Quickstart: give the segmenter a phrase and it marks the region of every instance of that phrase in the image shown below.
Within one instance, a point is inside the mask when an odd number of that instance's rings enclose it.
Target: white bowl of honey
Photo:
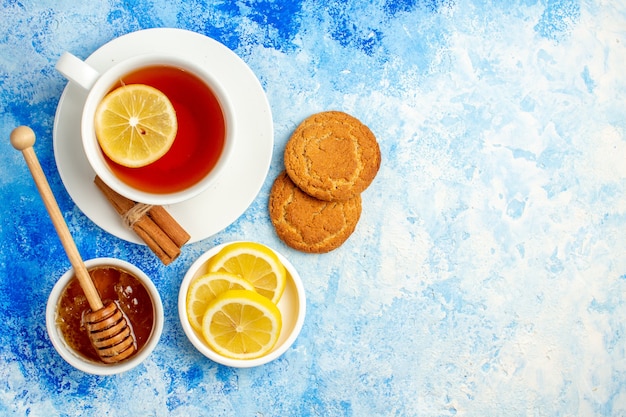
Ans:
[[[75,368],[87,373],[98,375],[110,375],[122,373],[136,367],[148,357],[157,345],[163,329],[164,317],[162,301],[156,288],[148,276],[137,267],[125,261],[112,258],[97,258],[84,262],[102,299],[114,301],[123,313],[130,325],[135,338],[136,352],[128,358],[115,364],[107,364],[101,361],[91,344],[82,319],[89,306],[72,268],[65,273],[54,286],[48,299],[46,314],[46,325],[48,334],[55,349],[64,360]]]

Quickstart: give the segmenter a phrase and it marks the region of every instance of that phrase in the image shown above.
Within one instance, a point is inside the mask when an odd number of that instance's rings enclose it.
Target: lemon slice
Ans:
[[[187,293],[186,306],[188,319],[192,327],[200,332],[202,328],[202,318],[206,310],[209,303],[217,296],[226,291],[234,289],[242,289],[254,291],[254,287],[249,282],[237,275],[226,272],[214,272],[195,278],[191,283]]]
[[[281,314],[277,306],[265,297],[253,291],[247,290],[229,290],[216,297],[208,306],[202,322],[202,333],[208,345],[219,354],[234,359],[253,359],[263,356],[273,348],[279,337],[282,325]]]
[[[123,166],[136,168],[150,164],[165,155],[172,145],[176,136],[178,125],[175,110],[167,96],[157,89],[147,85],[139,84],[130,84],[118,88],[109,93],[99,104],[96,110],[94,122],[96,136],[103,151],[111,160]]]
[[[253,242],[236,242],[226,246],[208,261],[207,267],[208,271],[214,272],[219,271],[226,271],[241,276],[253,285],[257,293],[261,294],[276,304],[281,297],[285,288],[286,282],[286,270],[275,253],[267,247],[261,244]]]

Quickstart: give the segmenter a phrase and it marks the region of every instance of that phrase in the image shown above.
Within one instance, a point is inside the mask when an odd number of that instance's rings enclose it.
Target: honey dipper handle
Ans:
[[[20,126],[13,130],[10,137],[11,143],[14,148],[21,151],[58,235],[91,308],[94,312],[103,308],[103,304],[77,248],[60,210],[33,148],[35,141],[35,134],[28,126]]]

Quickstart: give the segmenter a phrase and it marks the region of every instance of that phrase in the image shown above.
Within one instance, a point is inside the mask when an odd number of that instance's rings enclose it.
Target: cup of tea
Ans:
[[[174,55],[159,53],[143,54],[126,59],[103,71],[99,71],[67,51],[57,61],[56,68],[65,78],[85,91],[86,97],[81,117],[81,135],[84,151],[93,170],[111,189],[136,202],[155,205],[175,204],[192,198],[206,190],[223,175],[235,147],[234,116],[228,93],[209,67],[202,67],[187,59]],[[145,84],[160,90],[169,99],[175,110],[178,127],[175,140],[167,153],[154,162],[138,168],[130,168],[113,162],[101,149],[95,131],[95,115],[97,107],[107,94],[119,87],[129,84]]]
[[[125,261],[113,258],[97,258],[85,261],[85,264],[102,299],[114,301],[126,317],[134,334],[136,351],[132,356],[118,363],[106,364],[100,360],[96,351],[90,344],[89,336],[82,322],[83,316],[89,309],[89,305],[72,268],[66,271],[54,286],[49,296],[46,309],[46,326],[49,337],[55,349],[64,360],[75,368],[84,372],[97,375],[110,375],[122,373],[136,367],[148,357],[157,345],[161,335],[164,323],[164,312],[160,295],[149,277],[137,267]]]

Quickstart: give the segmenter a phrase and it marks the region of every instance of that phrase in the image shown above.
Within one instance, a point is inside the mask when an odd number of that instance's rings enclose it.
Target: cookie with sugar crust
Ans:
[[[287,142],[284,154],[285,169],[292,180],[301,190],[318,199],[326,201],[344,201],[355,197],[361,193],[371,184],[381,166],[381,152],[376,138],[370,129],[355,117],[341,111],[326,111],[309,116],[297,127]]]
[[[317,199],[309,195],[296,186],[284,170],[276,178],[271,189],[269,199],[269,212],[271,221],[279,238],[292,248],[309,253],[324,253],[334,250],[344,243],[354,231],[361,215],[361,196],[359,195],[348,200],[331,202]]]

